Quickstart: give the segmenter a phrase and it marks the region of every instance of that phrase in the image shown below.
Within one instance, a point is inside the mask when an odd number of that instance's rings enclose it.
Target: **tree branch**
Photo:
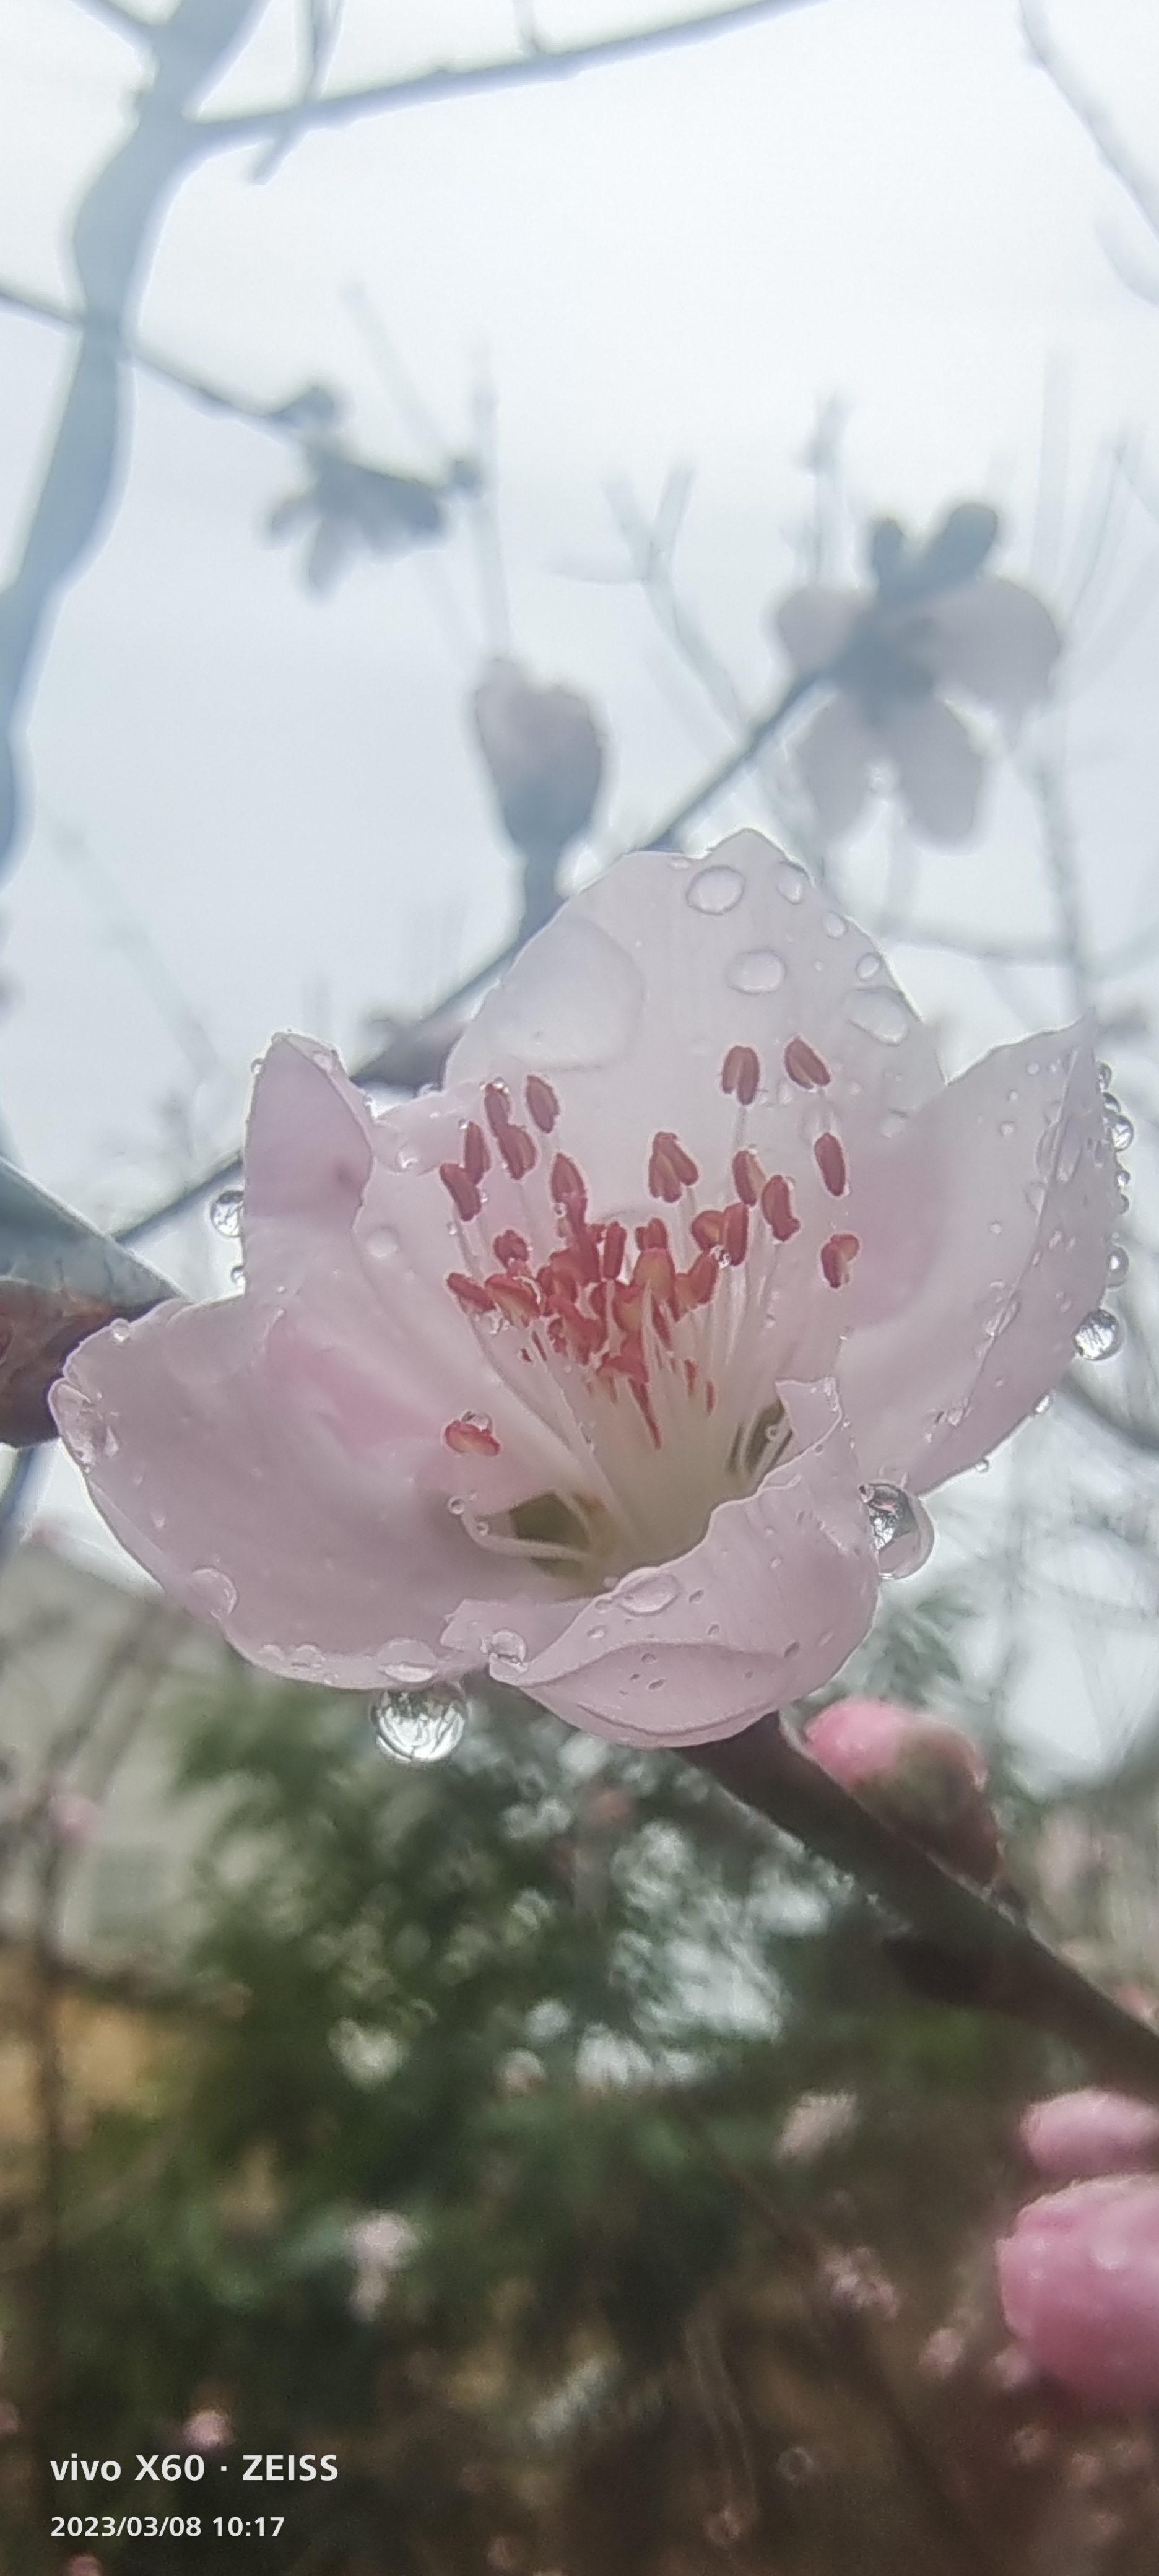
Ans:
[[[76,214],[71,248],[80,288],[79,347],[50,457],[18,567],[0,598],[0,863],[13,846],[19,824],[13,732],[52,604],[93,544],[110,502],[121,441],[121,371],[124,322],[164,201],[204,144],[186,109],[237,43],[262,0],[179,0],[170,17],[150,30],[155,72],[129,136],[99,171]]]
[[[363,116],[502,88],[565,78],[589,70],[699,41],[810,3],[806,0],[731,0],[731,4],[678,20],[597,39],[581,45],[556,49],[540,47],[488,62],[440,66],[399,79],[270,108],[196,120],[194,130],[206,149],[270,138],[288,129],[293,135],[348,123]]]
[[[1060,2038],[1080,2053],[1100,2081],[1159,2098],[1159,2031],[1132,2015],[1044,1944],[1019,1916],[951,1874],[931,1854],[863,1806],[788,1739],[775,1715],[728,1739],[694,1748],[685,1756],[731,1793],[857,1882],[934,1947],[948,1971],[956,1973],[961,2002],[1021,2018]]]
[[[1159,188],[1150,172],[1133,155],[1104,108],[1056,46],[1048,29],[1045,9],[1038,0],[1021,0],[1021,25],[1032,56],[1086,132],[1107,169],[1124,189],[1154,236],[1159,239]]]

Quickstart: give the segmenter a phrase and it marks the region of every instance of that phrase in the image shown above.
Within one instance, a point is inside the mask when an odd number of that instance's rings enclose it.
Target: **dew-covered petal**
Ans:
[[[866,603],[859,593],[822,585],[809,585],[789,595],[776,607],[770,623],[798,673],[821,672],[834,664],[846,647]]]
[[[1038,2199],[1021,2211],[1010,2234],[996,2248],[1000,2293],[1006,2322],[1042,2373],[1055,2379],[1089,2405],[1109,2411],[1132,2411],[1159,2405],[1159,2180],[1117,2176],[1083,2181]]]
[[[939,677],[1015,723],[1046,695],[1062,645],[1060,633],[1044,603],[1029,589],[1001,576],[986,577],[939,598],[930,610],[930,663]]]
[[[880,729],[882,743],[896,765],[899,790],[913,826],[924,837],[938,845],[954,847],[968,839],[974,827],[985,768],[983,757],[960,717],[939,699],[930,697],[915,703],[894,704],[882,718]]]
[[[782,1388],[801,1446],[749,1498],[721,1504],[700,1544],[669,1565],[639,1570],[576,1610],[554,1642],[531,1654],[518,1676],[521,1686],[565,1720],[617,1741],[643,1745],[692,1744],[735,1733],[764,1713],[830,1679],[869,1630],[879,1590],[876,1560],[859,1492],[856,1457],[832,1387]],[[494,1619],[469,1602],[448,1632],[448,1645],[469,1649]]]
[[[871,766],[876,748],[875,740],[852,697],[840,693],[829,699],[806,723],[793,746],[796,764],[823,839],[838,838],[856,824],[869,790]]]
[[[652,852],[625,857],[576,897],[526,948],[502,983],[489,994],[452,1055],[447,1078],[457,1086],[501,1076],[517,1095],[526,1068],[548,1076],[563,1103],[558,1139],[590,1178],[595,1216],[639,1212],[651,1138],[660,1130],[675,1132],[698,1163],[709,1204],[725,1185],[736,1138],[736,1101],[721,1091],[720,1066],[734,1045],[754,1048],[762,1082],[749,1116],[752,1142],[774,1171],[794,1152],[815,1178],[810,1140],[816,1096],[785,1079],[784,1053],[793,1038],[805,1038],[833,1075],[827,1098],[902,1115],[942,1085],[933,1043],[899,992],[879,954],[797,866],[760,834],[741,831],[696,863]]]
[[[104,1331],[80,1346],[51,1399],[64,1441],[80,1464],[97,1507],[136,1560],[189,1609],[212,1620],[246,1658],[277,1673],[297,1670],[339,1687],[372,1687],[390,1678],[391,1646],[408,1639],[430,1650],[432,1671],[462,1671],[462,1661],[440,1649],[442,1630],[464,1593],[510,1589],[509,1565],[480,1555],[449,1511],[431,1472],[438,1459],[428,1438],[393,1400],[389,1383],[359,1374],[352,1355],[319,1350],[297,1316],[280,1315],[249,1297],[206,1306],[167,1305],[126,1334]]]
[[[1091,1044],[1077,1027],[995,1050],[953,1082],[895,1138],[858,1160],[848,1213],[864,1244],[847,1297],[851,1331],[839,1367],[840,1383],[867,1475],[928,1490],[987,1455],[1061,1379],[1071,1359],[1074,1331],[1102,1293],[1116,1212],[1116,1181]]]

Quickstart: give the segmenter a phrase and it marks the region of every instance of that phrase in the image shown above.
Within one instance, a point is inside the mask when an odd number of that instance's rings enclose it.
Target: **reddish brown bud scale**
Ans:
[[[831,1071],[821,1056],[801,1036],[796,1036],[788,1042],[784,1055],[784,1067],[789,1079],[801,1089],[825,1088],[832,1080]]]

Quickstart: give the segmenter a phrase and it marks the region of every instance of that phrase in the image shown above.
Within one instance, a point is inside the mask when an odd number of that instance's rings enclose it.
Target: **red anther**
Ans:
[[[569,1250],[560,1250],[552,1253],[536,1275],[542,1293],[550,1304],[561,1298],[570,1305],[576,1302],[582,1282],[580,1272],[573,1253]]]
[[[633,1333],[628,1335],[618,1351],[608,1354],[600,1363],[598,1376],[611,1378],[622,1377],[646,1387],[648,1377],[647,1364],[639,1336]]]
[[[470,1121],[465,1128],[463,1140],[462,1165],[470,1180],[477,1184],[490,1167],[491,1156],[482,1129],[476,1122]]]
[[[783,1175],[775,1174],[765,1183],[760,1196],[761,1212],[777,1241],[786,1242],[799,1230],[800,1221],[793,1212],[790,1183]]]
[[[471,1221],[481,1213],[482,1201],[478,1186],[464,1168],[457,1164],[445,1163],[439,1166],[439,1175],[453,1202],[460,1217],[465,1221]]]
[[[709,1304],[716,1290],[720,1275],[720,1268],[713,1252],[705,1250],[683,1275],[686,1291],[693,1305],[700,1306]]]
[[[690,1230],[693,1239],[702,1253],[713,1251],[722,1244],[724,1237],[724,1212],[717,1209],[707,1209],[697,1214],[692,1221]]]
[[[665,1221],[656,1216],[635,1228],[635,1240],[638,1250],[643,1251],[652,1248],[663,1249],[668,1247],[668,1229]]]
[[[511,1123],[511,1105],[510,1096],[505,1086],[493,1081],[485,1085],[483,1097],[485,1116],[493,1134],[498,1137],[500,1131]]]
[[[594,1284],[601,1276],[600,1252],[598,1234],[585,1223],[583,1215],[570,1208],[565,1211],[565,1221],[571,1232],[571,1246],[581,1278],[588,1284]]]
[[[806,1089],[826,1087],[832,1080],[830,1068],[814,1049],[801,1036],[795,1036],[786,1047],[784,1054],[784,1064],[787,1075],[797,1086]]]
[[[862,1247],[856,1235],[846,1233],[832,1236],[821,1248],[820,1265],[825,1278],[830,1287],[839,1288],[846,1284],[853,1262]]]
[[[489,1425],[465,1416],[453,1420],[444,1427],[443,1441],[455,1454],[493,1457],[500,1454],[500,1443]]]
[[[526,1240],[515,1230],[509,1229],[500,1233],[494,1240],[493,1251],[495,1259],[505,1268],[525,1269],[530,1259],[530,1249]]]
[[[649,1161],[647,1184],[650,1195],[672,1204],[678,1201],[685,1187],[694,1184],[699,1177],[698,1167],[674,1134],[668,1131],[660,1131],[654,1137]]]
[[[587,1189],[579,1168],[572,1158],[560,1152],[555,1158],[551,1167],[550,1186],[552,1200],[557,1206],[564,1207],[572,1217],[582,1218],[587,1208]]]
[[[531,1075],[525,1080],[524,1095],[528,1113],[536,1127],[544,1134],[552,1133],[560,1114],[560,1102],[551,1084],[540,1075]]]
[[[658,1301],[671,1297],[675,1286],[676,1270],[670,1253],[666,1250],[649,1249],[638,1257],[632,1275],[632,1286],[643,1289]]]
[[[534,1140],[527,1129],[512,1124],[495,1129],[495,1139],[498,1151],[511,1177],[517,1181],[523,1180],[534,1167],[537,1159],[537,1151]]]
[[[605,1227],[601,1253],[601,1267],[604,1278],[610,1280],[618,1279],[626,1248],[626,1230],[620,1221],[612,1221]]]
[[[531,1281],[516,1278],[506,1273],[492,1275],[486,1282],[487,1292],[494,1307],[509,1322],[526,1325],[540,1314],[540,1304],[537,1292]]]
[[[716,1406],[717,1394],[715,1383],[709,1379],[706,1383],[705,1396],[705,1408],[707,1413],[711,1414]]]
[[[723,1246],[727,1263],[731,1266],[739,1268],[744,1262],[748,1246],[749,1224],[749,1212],[747,1206],[738,1201],[730,1204],[724,1212]]]
[[[477,1281],[463,1274],[453,1273],[447,1275],[445,1284],[462,1308],[468,1312],[489,1313],[494,1311],[494,1302],[487,1290]]]
[[[814,1158],[827,1191],[836,1198],[846,1191],[848,1175],[845,1155],[838,1138],[830,1132],[824,1132],[816,1140],[813,1147]]]
[[[735,1095],[742,1106],[749,1106],[755,1100],[760,1082],[760,1062],[755,1050],[751,1046],[736,1044],[729,1049],[722,1064],[720,1079],[722,1091],[727,1095]]]
[[[733,1156],[732,1171],[737,1196],[748,1208],[757,1205],[763,1181],[763,1172],[757,1157],[750,1149],[742,1149]]]

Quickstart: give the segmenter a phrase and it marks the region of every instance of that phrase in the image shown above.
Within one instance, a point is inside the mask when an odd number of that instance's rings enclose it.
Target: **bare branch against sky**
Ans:
[[[116,0],[96,0],[98,15],[134,36],[147,33],[154,69],[128,137],[100,170],[76,214],[71,247],[81,291],[76,364],[19,565],[0,601],[0,865],[12,850],[21,823],[13,729],[26,699],[47,617],[99,533],[110,502],[123,431],[120,372],[126,355],[126,327],[165,205],[188,170],[212,152],[250,140],[292,141],[307,130],[398,107],[549,79],[710,37],[804,4],[802,0],[751,0],[554,51],[537,44],[506,58],[442,68],[349,93],[300,97],[288,104],[240,116],[197,118],[196,101],[260,17],[266,0],[179,0],[169,17],[147,27]]]

